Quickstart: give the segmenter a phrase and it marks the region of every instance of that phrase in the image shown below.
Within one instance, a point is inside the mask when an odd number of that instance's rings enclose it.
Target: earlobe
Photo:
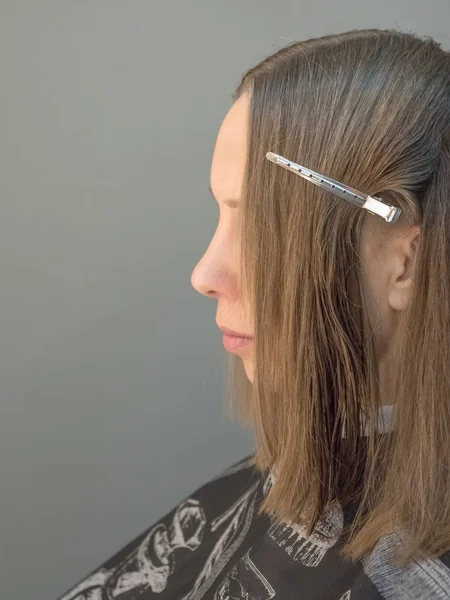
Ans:
[[[390,306],[393,310],[399,311],[403,311],[407,309],[411,300],[412,280],[411,276],[406,278],[398,279],[393,285],[392,289],[389,291],[388,302]]]

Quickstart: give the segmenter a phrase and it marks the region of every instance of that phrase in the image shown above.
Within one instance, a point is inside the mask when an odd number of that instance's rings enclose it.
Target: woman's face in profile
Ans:
[[[218,300],[216,321],[218,326],[227,328],[249,337],[255,335],[252,317],[241,293],[238,277],[238,240],[237,219],[244,175],[247,147],[247,131],[249,108],[249,96],[244,94],[232,106],[225,117],[219,131],[213,156],[211,171],[211,190],[219,205],[220,217],[218,226],[206,252],[195,267],[191,276],[191,284],[201,294]],[[405,228],[404,234],[399,236],[399,226],[395,230],[387,229],[389,234],[381,235],[380,230],[387,228],[378,217],[372,217],[372,226],[365,228],[362,243],[361,256],[364,267],[364,280],[370,318],[376,334],[377,355],[380,360],[386,355],[396,330],[398,311],[405,310],[410,300],[411,268],[412,259],[415,253],[415,241],[421,229],[417,227]],[[245,345],[232,351],[241,356],[248,379],[253,382],[254,339]]]
[[[218,326],[230,329],[246,336],[253,336],[252,320],[241,294],[239,285],[237,264],[238,258],[237,218],[244,174],[247,141],[246,137],[249,106],[249,97],[243,94],[232,106],[225,117],[219,131],[214,151],[211,169],[211,190],[219,205],[220,213],[219,223],[207,250],[192,272],[191,279],[192,286],[201,294],[218,300],[216,322]],[[251,339],[244,346],[231,350],[241,357],[249,380],[253,382],[253,359],[254,343]]]

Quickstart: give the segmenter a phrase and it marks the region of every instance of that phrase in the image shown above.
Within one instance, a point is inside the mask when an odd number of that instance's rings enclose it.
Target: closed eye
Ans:
[[[239,207],[239,199],[224,199],[223,204],[231,208],[235,209]],[[209,186],[209,190],[211,194],[212,197],[218,202],[213,193],[212,190],[211,186]]]

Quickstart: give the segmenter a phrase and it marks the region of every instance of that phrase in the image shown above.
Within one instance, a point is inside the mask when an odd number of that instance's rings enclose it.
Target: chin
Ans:
[[[253,361],[246,361],[244,358],[243,362],[244,368],[247,376],[250,382],[253,383],[254,379]]]

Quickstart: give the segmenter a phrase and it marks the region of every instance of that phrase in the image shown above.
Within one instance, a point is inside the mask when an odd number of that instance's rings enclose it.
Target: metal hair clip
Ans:
[[[372,214],[377,215],[383,218],[388,222],[395,223],[398,219],[401,213],[400,209],[384,202],[379,198],[368,195],[358,191],[351,187],[324,176],[310,169],[304,167],[273,152],[266,152],[267,159],[300,176],[326,190],[360,207],[365,209]]]

